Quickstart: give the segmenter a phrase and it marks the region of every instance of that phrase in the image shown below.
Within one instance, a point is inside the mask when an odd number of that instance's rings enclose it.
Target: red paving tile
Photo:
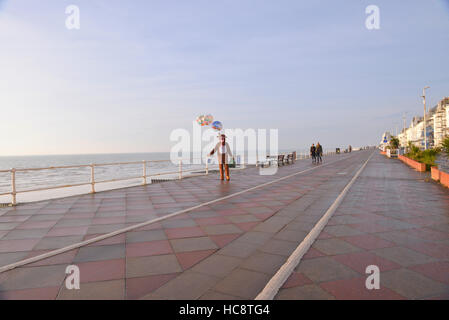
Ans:
[[[223,235],[210,235],[209,238],[211,238],[214,243],[220,248],[222,248],[228,244],[229,243],[238,238],[241,234],[225,234]]]
[[[57,222],[56,220],[51,220],[49,221],[26,221],[17,228],[18,229],[37,229],[50,228],[54,226]]]
[[[116,217],[94,218],[92,221],[92,225],[111,224],[116,224],[125,223],[126,221],[126,217],[119,216],[121,217]]]
[[[59,287],[47,287],[43,288],[37,288],[21,290],[9,291],[0,291],[0,300],[55,300],[57,296],[59,291]]]
[[[137,257],[146,256],[159,255],[168,254],[172,253],[172,249],[169,241],[165,240],[159,241],[144,242],[134,243],[128,243],[126,246],[126,257]]]
[[[334,236],[330,234],[323,231],[322,231],[318,237],[316,238],[319,239],[327,239],[334,238]]]
[[[230,223],[228,222],[230,221],[223,217],[212,217],[208,218],[200,218],[194,219],[198,225],[202,226],[209,225],[226,224]]]
[[[217,210],[217,213],[222,216],[243,215],[245,215],[249,213],[243,209],[225,209],[223,210]]]
[[[152,292],[160,287],[177,276],[179,274],[175,273],[176,274],[171,274],[157,275],[144,277],[134,278],[130,278],[126,280],[126,299],[136,300]]]
[[[212,254],[217,250],[202,250],[200,251],[196,251],[177,253],[176,255],[177,259],[183,270],[189,269],[189,268],[198,263]]]
[[[42,239],[25,239],[21,240],[0,240],[0,253],[12,252],[29,251],[33,249],[33,247]]]
[[[408,268],[432,279],[445,283],[449,285],[449,262],[447,261],[439,261],[441,262],[436,262],[425,264],[412,266]]]
[[[403,231],[405,233],[418,238],[431,241],[440,240],[444,240],[449,238],[449,233],[445,233],[426,228],[416,228],[412,229],[408,229]]]
[[[244,231],[248,231],[250,230],[260,223],[260,221],[256,221],[254,222],[238,223],[234,224],[239,228]]]
[[[449,259],[449,246],[441,243],[429,242],[415,242],[410,244],[404,245],[407,247],[411,249],[427,255],[430,256],[441,259]]]
[[[405,299],[401,295],[387,288],[380,286],[380,289],[376,289],[368,290],[365,284],[366,278],[365,277],[361,278],[357,278],[333,281],[322,283],[319,286],[334,296],[335,298],[343,300],[400,300]]]
[[[382,248],[395,246],[395,243],[382,239],[371,234],[363,234],[361,235],[343,237],[344,240],[360,248],[370,250],[378,249]]]
[[[282,287],[283,288],[288,288],[306,285],[306,284],[310,284],[314,283],[307,277],[303,274],[298,272],[293,272],[287,280]]]
[[[341,263],[364,275],[368,265],[374,265],[378,266],[381,272],[395,269],[399,269],[401,266],[396,263],[386,259],[378,256],[372,253],[364,251],[366,252],[358,252],[333,256],[331,257]]]
[[[46,236],[50,237],[65,236],[80,235],[84,235],[87,231],[89,227],[90,226],[84,226],[80,227],[64,227],[54,228],[49,231]]]
[[[185,227],[183,228],[174,228],[166,229],[164,230],[166,234],[169,239],[176,239],[180,238],[197,237],[204,236],[205,234],[200,227]]]
[[[390,231],[395,229],[394,227],[390,226],[380,225],[373,222],[374,223],[371,223],[351,224],[347,225],[357,230],[369,233],[374,233]]]
[[[261,220],[262,221],[263,221],[274,215],[274,211],[273,213],[255,213],[254,216],[255,216]]]
[[[112,260],[107,260],[90,262],[80,263],[77,264],[80,270],[80,282],[96,282],[101,281],[123,279],[125,276],[125,259],[116,259]]]

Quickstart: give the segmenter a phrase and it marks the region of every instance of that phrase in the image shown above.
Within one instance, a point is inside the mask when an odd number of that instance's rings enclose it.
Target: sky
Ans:
[[[423,113],[421,94],[423,86],[429,85],[427,92],[428,105],[433,106],[449,93],[449,0],[323,0],[311,1],[289,0],[192,0],[188,1],[108,0],[0,0],[0,155],[72,154],[85,153],[168,152],[174,143],[169,140],[171,131],[180,127],[192,131],[192,121],[200,114],[211,114],[227,128],[279,129],[279,148],[302,148],[318,141],[326,147],[374,145],[378,143],[383,132],[402,128],[402,117],[405,112],[408,124],[412,117]],[[377,5],[380,10],[380,30],[368,30],[365,26],[367,5]],[[66,29],[66,6],[74,4],[80,8],[80,30]]]

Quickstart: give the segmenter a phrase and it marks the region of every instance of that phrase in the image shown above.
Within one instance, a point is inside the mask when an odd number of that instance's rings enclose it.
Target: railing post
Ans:
[[[14,207],[17,203],[16,196],[16,177],[15,172],[16,174],[16,170],[17,169],[13,168],[11,170],[11,178],[12,194],[11,192],[12,198],[12,204]]]
[[[147,178],[146,167],[146,162],[145,160],[141,161],[143,162],[143,185],[146,185],[147,183],[146,176]]]
[[[182,177],[182,160],[179,160],[179,178],[181,181]]]
[[[90,165],[91,169],[91,193],[95,193],[95,179],[94,166],[96,165],[92,164]]]

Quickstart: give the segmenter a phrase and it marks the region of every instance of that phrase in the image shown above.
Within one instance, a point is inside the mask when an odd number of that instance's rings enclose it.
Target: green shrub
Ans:
[[[415,146],[410,144],[409,147],[409,152],[405,155],[409,158],[422,163],[426,164],[426,170],[430,170],[431,166],[435,166],[436,164],[435,163],[436,157],[441,151],[442,150],[438,148],[421,151],[418,147]]]
[[[398,149],[399,147],[399,139],[396,137],[391,137],[390,142],[390,148],[393,149]]]

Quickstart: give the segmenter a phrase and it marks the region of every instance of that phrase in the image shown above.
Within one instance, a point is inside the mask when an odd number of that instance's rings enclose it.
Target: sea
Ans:
[[[24,156],[0,156],[0,170],[27,168],[43,168],[55,166],[67,166],[97,164],[104,164],[124,162],[137,162],[147,161],[147,174],[153,177],[147,179],[147,184],[153,181],[176,179],[178,175],[178,163],[170,161],[170,152],[155,152],[153,153],[128,153],[106,154],[52,155]],[[89,193],[91,189],[90,185],[31,192],[19,192],[24,191],[85,183],[89,183],[91,178],[91,170],[89,166],[80,168],[69,168],[20,172],[16,172],[16,179],[17,201],[21,203],[25,202],[36,201]],[[143,163],[129,164],[109,166],[95,166],[95,181],[140,177],[143,175]],[[96,191],[101,191],[139,185],[143,184],[143,177],[129,180],[95,184]],[[10,172],[0,173],[0,204],[6,204],[11,202],[11,195],[1,195],[12,191]],[[200,164],[189,164],[183,163],[183,176],[204,172],[206,159]],[[215,157],[210,160],[209,167],[214,169]],[[298,153],[307,153],[306,148],[296,149]],[[199,158],[199,155],[190,154],[190,159]],[[289,152],[293,150],[280,150],[280,152]],[[251,163],[255,159],[246,159]],[[241,161],[238,156],[237,163]]]

